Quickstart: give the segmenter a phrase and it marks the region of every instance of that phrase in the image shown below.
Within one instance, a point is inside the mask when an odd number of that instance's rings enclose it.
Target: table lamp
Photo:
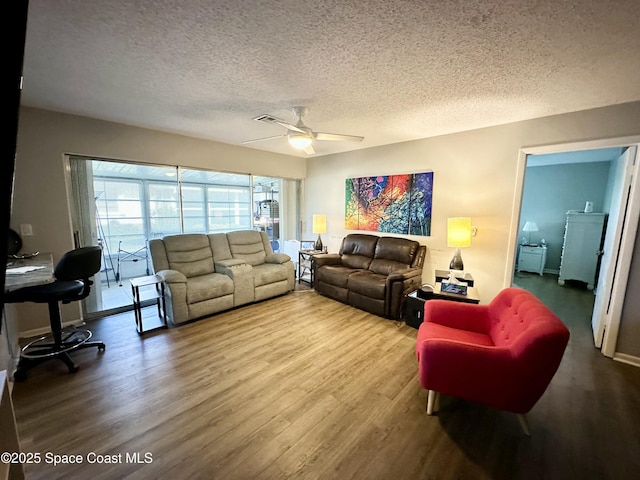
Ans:
[[[315,250],[320,251],[323,249],[323,246],[321,238],[321,234],[326,233],[326,214],[313,214],[313,223],[312,232],[319,235],[316,241],[314,246]]]
[[[539,230],[537,225],[536,222],[532,221],[526,221],[526,222],[523,228],[523,231],[528,233],[528,237],[526,242],[526,246],[531,244],[530,240],[531,236],[531,232],[536,232]]]
[[[454,217],[452,218],[448,218],[447,225],[447,246],[456,249],[453,257],[450,263],[449,269],[452,271],[464,271],[464,266],[461,255],[461,248],[471,247],[472,226],[471,225],[471,217]],[[455,279],[455,276],[451,273],[450,278]]]

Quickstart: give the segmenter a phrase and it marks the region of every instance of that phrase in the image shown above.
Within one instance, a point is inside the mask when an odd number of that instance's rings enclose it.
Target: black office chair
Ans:
[[[79,368],[67,353],[73,350],[95,347],[104,352],[105,346],[104,342],[88,342],[92,335],[91,331],[78,329],[74,327],[62,328],[59,302],[66,303],[82,300],[88,296],[93,283],[90,279],[101,269],[101,247],[91,246],[76,249],[68,252],[61,258],[54,270],[55,281],[47,284],[26,287],[5,293],[5,303],[35,302],[48,304],[51,333],[31,342],[22,348],[17,370],[14,374],[14,380],[19,381],[26,379],[26,371],[47,360],[58,358],[66,364],[70,373],[76,372]]]

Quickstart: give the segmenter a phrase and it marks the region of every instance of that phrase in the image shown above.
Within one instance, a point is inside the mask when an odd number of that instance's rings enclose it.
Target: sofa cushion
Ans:
[[[287,280],[289,274],[290,268],[288,268],[282,264],[270,264],[266,263],[261,265],[257,265],[253,267],[254,284],[256,287]]]
[[[263,238],[258,231],[234,231],[226,233],[229,244],[229,247],[233,258],[240,259],[253,266],[264,264],[267,253],[273,253],[270,246],[267,248],[263,242]]]
[[[376,247],[379,237],[373,235],[359,234],[349,234],[344,239],[340,251],[342,258],[342,264],[347,267],[358,269],[368,269],[370,264],[374,256]]]
[[[234,294],[234,283],[227,275],[215,273],[204,275],[189,278],[187,282],[187,303],[191,304],[227,295]]]
[[[349,276],[359,271],[359,270],[337,265],[325,265],[315,273],[317,281],[323,283],[343,288],[347,288],[347,284]]]
[[[166,236],[163,240],[164,242],[170,269],[179,271],[184,274],[187,278],[197,276],[209,274],[214,272],[214,264],[211,250],[207,236],[202,234],[182,234],[180,235]]]
[[[349,291],[366,296],[367,297],[378,299],[385,299],[386,275],[377,274],[369,270],[364,270],[362,271],[358,271],[349,276],[347,286]]]
[[[378,241],[375,248],[375,256],[370,265],[369,269],[378,274],[387,275],[397,271],[404,270],[410,267],[413,260],[419,247],[419,243],[411,240],[401,238],[389,237],[381,237]]]

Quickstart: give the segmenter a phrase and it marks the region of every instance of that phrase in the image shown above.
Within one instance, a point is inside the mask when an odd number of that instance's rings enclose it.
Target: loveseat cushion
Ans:
[[[316,271],[315,275],[318,282],[324,283],[338,287],[347,288],[347,283],[350,275],[351,275],[359,270],[342,266],[334,265],[326,265]]]
[[[189,278],[187,282],[187,303],[191,304],[232,294],[234,293],[234,284],[230,277],[224,274],[212,273],[211,274],[203,275]]]
[[[349,291],[363,295],[375,299],[385,299],[386,280],[388,278],[384,275],[377,274],[369,270],[356,271],[348,277],[348,287]]]
[[[169,268],[180,272],[188,278],[203,275],[209,274],[214,272],[214,264],[211,250],[207,236],[202,234],[183,234],[164,237],[164,241]]]
[[[376,245],[378,241],[379,237],[373,235],[357,234],[349,234],[344,238],[340,252],[342,259],[342,264],[347,267],[357,269],[368,269],[371,261],[374,257]]]
[[[265,264],[254,266],[253,269],[254,285],[257,287],[287,280],[289,275],[290,269],[281,264],[273,264],[265,263]]]
[[[263,242],[263,238],[258,231],[234,231],[226,233],[232,257],[236,259],[241,259],[250,265],[255,266],[265,263],[266,255],[273,253],[270,246],[268,249]]]
[[[389,237],[381,237],[378,241],[375,248],[375,256],[368,268],[377,274],[386,275],[409,268],[414,258],[419,247],[419,243],[411,240],[401,238]]]

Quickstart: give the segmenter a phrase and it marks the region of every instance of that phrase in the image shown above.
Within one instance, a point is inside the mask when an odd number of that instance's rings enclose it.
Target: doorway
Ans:
[[[617,139],[524,149],[520,152],[518,176],[519,182],[514,203],[511,230],[512,265],[508,273],[511,277],[504,283],[518,285],[517,270],[523,235],[533,235],[536,241],[531,243],[546,244],[547,262],[544,269],[544,276],[552,277],[546,289],[539,290],[543,296],[558,288],[557,281],[561,263],[566,215],[568,210],[582,211],[591,209],[606,213],[613,221],[607,225],[605,238],[610,236],[609,245],[613,255],[603,260],[600,255],[596,272],[597,289],[593,283],[589,286],[595,290],[596,309],[592,311],[594,330],[594,343],[598,348],[598,322],[607,327],[610,335],[600,333],[603,354],[612,357],[615,351],[617,328],[620,318],[614,314],[619,311],[624,300],[629,262],[621,262],[621,258],[631,256],[637,228],[637,221],[632,212],[640,201],[637,180],[631,186],[631,173],[639,167],[635,161],[638,137]],[[522,231],[526,222],[536,224],[537,228],[526,232]],[[544,178],[544,191],[535,191],[536,176],[539,184]],[[626,187],[622,188],[620,178],[626,174],[630,177]],[[619,160],[620,156],[632,151],[626,160]],[[536,174],[530,175],[533,169],[545,169]],[[622,161],[626,162],[624,168],[618,168]],[[613,285],[625,285],[615,290]],[[571,296],[565,289],[565,293],[568,300]],[[520,280],[520,284],[527,284],[527,280]],[[615,296],[616,291],[623,294]]]

